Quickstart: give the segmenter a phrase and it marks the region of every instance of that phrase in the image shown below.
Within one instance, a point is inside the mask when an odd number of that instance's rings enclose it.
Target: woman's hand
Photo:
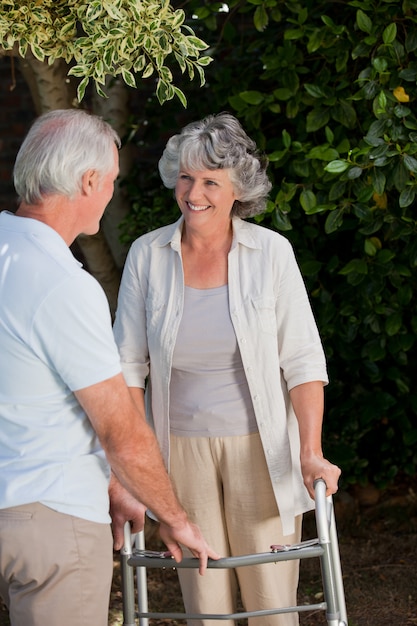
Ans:
[[[323,479],[326,484],[326,496],[336,493],[338,489],[338,482],[341,472],[339,467],[331,463],[320,453],[304,453],[301,454],[301,467],[304,483],[310,495],[314,500],[315,491],[314,490],[314,482],[318,479]]]

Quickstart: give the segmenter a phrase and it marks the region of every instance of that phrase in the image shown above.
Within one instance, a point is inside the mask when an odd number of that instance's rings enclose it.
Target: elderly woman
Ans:
[[[169,140],[158,166],[165,186],[173,189],[182,215],[177,222],[142,236],[132,245],[124,270],[114,330],[121,356],[124,375],[138,406],[146,406],[179,498],[190,518],[199,525],[209,544],[223,557],[268,551],[271,543],[290,543],[300,541],[302,513],[313,508],[313,481],[321,476],[326,481],[328,494],[335,493],[340,470],[323,457],[321,442],[323,410],[323,387],[327,382],[325,358],[303,281],[290,244],[280,234],[243,220],[263,212],[270,187],[264,159],[233,115],[222,113],[190,124]],[[193,570],[178,570],[187,612],[228,613],[234,612],[238,587],[246,611],[297,604],[298,560],[283,563],[246,567],[235,570],[209,570],[203,579]],[[256,618],[256,626],[293,626],[299,622],[296,613]]]

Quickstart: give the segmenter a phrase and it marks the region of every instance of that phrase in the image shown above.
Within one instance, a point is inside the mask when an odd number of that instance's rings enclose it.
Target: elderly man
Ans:
[[[0,594],[8,606],[12,626],[105,626],[108,622],[108,603],[112,574],[112,543],[108,502],[113,513],[114,548],[120,548],[124,520],[132,520],[134,532],[142,528],[145,508],[150,507],[160,522],[161,536],[176,559],[181,560],[181,545],[187,546],[200,560],[200,573],[204,572],[208,557],[218,557],[207,545],[198,528],[189,522],[171,487],[154,435],[131,397],[122,374],[106,298],[99,284],[81,267],[68,248],[80,233],[95,234],[118,175],[118,136],[105,121],[79,110],[60,110],[43,115],[34,123],[21,147],[15,163],[14,180],[20,204],[16,213],[0,213]]]

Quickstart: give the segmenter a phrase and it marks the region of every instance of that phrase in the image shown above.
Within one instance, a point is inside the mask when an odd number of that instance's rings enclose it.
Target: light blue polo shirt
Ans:
[[[113,337],[110,314],[106,296],[97,281],[82,268],[58,233],[48,226],[36,220],[2,212],[0,216],[0,509],[37,501],[57,511],[102,523],[109,523],[108,483],[109,467],[92,425],[72,392],[116,376],[121,370],[119,356]]]

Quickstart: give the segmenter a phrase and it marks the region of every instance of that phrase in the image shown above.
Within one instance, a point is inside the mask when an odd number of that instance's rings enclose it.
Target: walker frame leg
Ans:
[[[323,549],[323,554],[320,558],[320,562],[322,573],[324,596],[326,604],[326,615],[328,626],[348,626],[347,617],[339,550],[332,497],[325,498],[326,486],[323,480],[319,480],[315,482],[316,498],[316,523],[319,541]]]
[[[135,596],[134,577],[134,571],[128,562],[130,557],[132,556],[132,540],[130,532],[130,526],[127,521],[124,528],[124,544],[120,552],[120,563],[121,571],[122,593],[123,621],[123,626],[136,626]],[[147,591],[145,588],[146,595],[147,597]]]
[[[322,479],[315,482],[316,520],[318,539],[306,541],[292,546],[280,546],[278,550],[265,553],[222,558],[217,561],[209,560],[207,568],[233,568],[270,562],[319,557],[323,583],[324,603],[280,608],[266,611],[241,612],[228,615],[222,614],[205,614],[189,615],[185,613],[153,613],[148,611],[148,599],[146,573],[146,567],[169,568],[198,568],[198,558],[185,558],[178,564],[164,552],[145,551],[143,531],[135,536],[135,547],[133,551],[129,524],[125,524],[125,540],[121,555],[121,564],[123,592],[123,626],[136,626],[139,617],[139,626],[148,626],[150,619],[231,619],[236,620],[246,617],[258,617],[280,613],[299,612],[318,610],[325,611],[328,626],[348,626],[339,550],[332,496],[326,497],[326,485]],[[134,568],[136,568],[136,579],[138,612],[135,612]]]

